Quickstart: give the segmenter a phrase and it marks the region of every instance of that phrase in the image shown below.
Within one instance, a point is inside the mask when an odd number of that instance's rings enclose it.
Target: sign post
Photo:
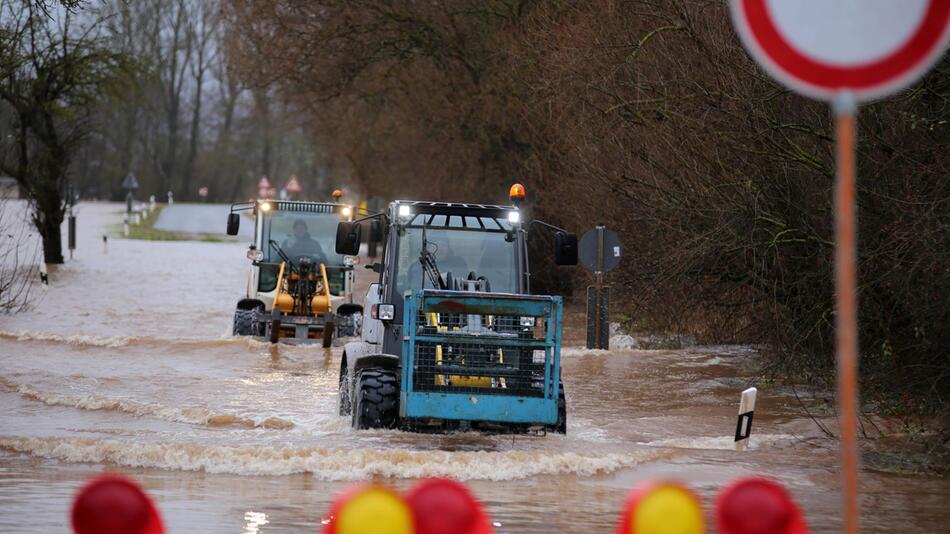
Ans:
[[[578,247],[578,258],[583,265],[595,273],[595,285],[587,287],[587,348],[609,350],[609,286],[604,286],[604,276],[606,272],[615,268],[620,262],[622,245],[616,233],[608,229],[603,225],[599,225],[588,231],[581,237]]]
[[[888,96],[912,84],[932,66],[944,52],[950,35],[950,0],[861,0],[798,0],[794,2],[771,0],[730,0],[733,23],[747,50],[768,73],[788,87],[804,95],[831,103],[835,117],[836,161],[835,202],[835,269],[837,388],[845,532],[851,534],[859,531],[857,418],[858,408],[857,250],[856,225],[855,119],[858,103]]]

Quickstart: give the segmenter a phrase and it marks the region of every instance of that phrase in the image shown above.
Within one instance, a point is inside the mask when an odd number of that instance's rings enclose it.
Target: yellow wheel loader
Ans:
[[[246,254],[251,261],[246,296],[238,301],[235,312],[233,334],[263,337],[270,341],[313,342],[321,339],[324,346],[329,346],[334,336],[359,336],[362,320],[362,307],[353,303],[354,264],[359,258],[337,254],[334,245],[337,222],[353,220],[354,208],[346,204],[318,202],[260,200],[232,205],[228,220],[228,235],[237,235],[243,212],[253,216],[254,238]]]

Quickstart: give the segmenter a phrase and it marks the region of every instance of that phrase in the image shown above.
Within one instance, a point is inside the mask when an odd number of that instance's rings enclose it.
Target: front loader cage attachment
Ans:
[[[557,401],[559,392],[562,301],[559,297],[453,291],[427,289],[406,293],[404,312],[404,364],[402,368],[400,417],[554,425],[557,420]]]

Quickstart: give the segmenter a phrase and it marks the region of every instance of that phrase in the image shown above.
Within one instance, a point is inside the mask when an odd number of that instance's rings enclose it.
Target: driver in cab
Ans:
[[[302,256],[308,256],[313,258],[318,263],[326,263],[326,257],[319,243],[310,236],[306,222],[302,219],[296,219],[293,224],[293,235],[284,241],[281,247],[289,257],[295,260]]]

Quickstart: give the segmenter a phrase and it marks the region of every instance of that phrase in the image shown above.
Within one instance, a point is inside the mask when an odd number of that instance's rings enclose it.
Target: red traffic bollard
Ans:
[[[449,479],[431,479],[420,482],[409,493],[406,499],[414,515],[417,534],[490,534],[492,530],[489,520],[481,505],[463,484]]]
[[[772,480],[756,477],[736,480],[721,491],[716,500],[716,520],[720,534],[808,534],[808,528],[800,509],[785,488]]]
[[[693,492],[681,484],[674,482],[649,482],[634,489],[626,502],[615,534],[703,534],[705,530],[705,519],[698,499]]]
[[[398,494],[387,488],[376,485],[361,485],[353,487],[337,496],[330,508],[330,520],[324,527],[323,534],[411,534],[415,532],[412,512],[405,500]]]
[[[77,534],[164,534],[164,528],[157,510],[152,501],[136,483],[125,477],[117,475],[102,475],[90,481],[80,489],[73,503],[71,517],[73,531]]]

